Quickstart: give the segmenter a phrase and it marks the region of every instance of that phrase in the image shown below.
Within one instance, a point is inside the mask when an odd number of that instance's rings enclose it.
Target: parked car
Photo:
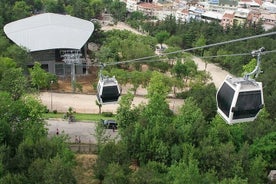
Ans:
[[[113,129],[117,129],[117,124],[115,120],[109,119],[107,120],[101,120],[105,128],[111,129],[115,128]]]

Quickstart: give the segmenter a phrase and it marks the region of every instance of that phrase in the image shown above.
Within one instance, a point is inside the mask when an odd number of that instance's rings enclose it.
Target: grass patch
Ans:
[[[91,121],[95,122],[96,121],[100,121],[102,119],[115,119],[115,118],[114,114],[112,117],[107,117],[101,114],[92,114],[80,113],[76,113],[74,114],[76,121],[89,121],[87,122]],[[64,113],[54,113],[50,112],[48,113],[44,113],[43,116],[44,119],[55,118],[62,118],[60,119],[64,118]]]

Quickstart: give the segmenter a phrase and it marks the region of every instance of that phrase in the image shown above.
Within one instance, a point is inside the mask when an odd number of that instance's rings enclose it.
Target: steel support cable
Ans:
[[[207,48],[222,45],[237,42],[252,39],[257,38],[274,35],[276,34],[276,32],[268,32],[270,33],[266,33],[258,35],[257,35],[241,38],[236,39],[222,42],[212,44],[196,47],[180,50],[167,53],[163,53],[163,57],[165,55],[175,54],[190,51]],[[139,60],[147,60],[153,58],[160,57],[157,55],[153,55],[155,56],[150,56],[138,58],[130,60],[123,61],[117,62],[106,63],[106,65],[114,65],[128,63],[139,62],[137,61],[144,62]]]
[[[166,61],[171,60],[167,58],[165,59],[148,60],[142,60],[130,61],[114,62],[110,64],[105,64],[104,66],[110,65],[109,66],[115,65],[128,63],[145,62],[153,62]],[[245,53],[231,54],[220,55],[206,56],[199,57],[197,58],[206,59],[210,58],[227,57],[244,56],[248,55],[252,55],[252,54],[250,51],[249,53]],[[264,55],[272,53],[275,53],[276,51],[276,50],[272,50],[270,51],[265,51],[261,54]],[[90,65],[91,66],[97,66],[101,67],[103,65],[102,64],[97,64],[99,63]]]
[[[241,56],[252,55],[252,53],[240,53],[238,54],[230,54],[220,55],[210,56],[206,56],[198,57],[202,59],[210,58],[225,57],[231,56],[229,57]],[[272,53],[276,52],[276,50],[272,50],[270,51],[265,51],[261,54],[263,55]]]

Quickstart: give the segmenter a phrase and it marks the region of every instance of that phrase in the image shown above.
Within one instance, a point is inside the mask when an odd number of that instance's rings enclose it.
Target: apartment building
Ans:
[[[261,0],[241,0],[235,4],[228,4],[226,3],[220,4],[216,1],[212,1],[211,3],[208,1],[203,2],[193,1],[176,0],[170,1],[161,1],[164,3],[160,3],[154,0],[152,3],[145,2],[141,2],[138,0],[125,0],[126,2],[128,11],[140,11],[149,16],[155,17],[159,20],[164,20],[168,16],[175,16],[176,20],[182,22],[189,21],[192,19],[196,19],[208,21],[218,21],[224,27],[231,26],[235,23],[236,24],[244,24],[249,22],[256,23],[260,20],[264,21],[263,22],[264,30],[268,30],[276,26],[276,5],[270,2],[264,2]]]

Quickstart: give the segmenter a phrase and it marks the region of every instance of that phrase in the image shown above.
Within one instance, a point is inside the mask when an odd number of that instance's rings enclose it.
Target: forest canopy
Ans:
[[[210,61],[229,71],[234,75],[241,76],[249,63],[254,63],[251,55],[229,56],[233,54],[247,53],[263,47],[268,51],[274,51],[276,35],[196,50],[190,53],[168,55],[159,57],[170,62],[149,62],[149,71],[143,72],[141,65],[121,65],[114,67],[107,67],[106,72],[117,77],[121,84],[132,83],[134,92],[123,96],[120,102],[116,117],[118,124],[118,130],[121,137],[119,141],[102,142],[98,147],[98,158],[93,170],[96,178],[104,183],[165,183],[267,183],[267,176],[270,170],[276,169],[276,133],[275,119],[276,115],[276,75],[275,71],[276,61],[276,55],[272,52],[261,56],[262,62],[261,66],[263,71],[256,80],[263,82],[264,90],[265,107],[254,122],[229,126],[216,113],[216,104],[215,99],[216,89],[214,84],[205,82],[209,80],[208,74],[197,71],[197,67],[191,58],[191,54],[201,57],[207,57],[206,66]],[[30,79],[43,71],[37,65],[31,70],[26,70],[26,65],[31,59],[29,53],[8,40],[1,28],[0,35],[0,131],[0,183],[77,183],[71,171],[74,166],[74,154],[67,148],[66,137],[58,136],[48,139],[42,115],[46,108],[32,95],[35,90],[47,86],[41,80]],[[163,21],[145,21],[150,18],[138,12],[128,15],[125,4],[116,0],[63,0],[51,1],[27,0],[19,1],[1,0],[0,5],[0,23],[1,27],[10,22],[42,12],[49,12],[67,14],[88,20],[101,18],[101,12],[107,12],[113,14],[114,22],[123,21],[147,34],[146,36],[136,35],[127,31],[111,31],[103,32],[98,23],[92,37],[100,47],[98,53],[90,53],[91,59],[97,59],[104,63],[122,61],[150,56],[154,56],[155,47],[156,43],[169,45],[167,52],[180,50],[266,33],[259,22],[255,24],[235,25],[224,30],[216,21],[210,23],[194,20],[183,23],[176,21],[173,16],[169,16]],[[187,92],[176,94],[185,100],[185,104],[180,108],[178,113],[173,112],[167,103],[166,98],[170,89],[185,89],[190,88]],[[142,104],[138,106],[132,106],[132,102],[136,89],[140,85],[148,89],[148,104]],[[44,79],[49,81],[56,78],[44,74]],[[211,57],[209,56],[228,55],[223,57]],[[171,77],[163,74],[168,72]],[[30,72],[29,77],[25,74]]]

